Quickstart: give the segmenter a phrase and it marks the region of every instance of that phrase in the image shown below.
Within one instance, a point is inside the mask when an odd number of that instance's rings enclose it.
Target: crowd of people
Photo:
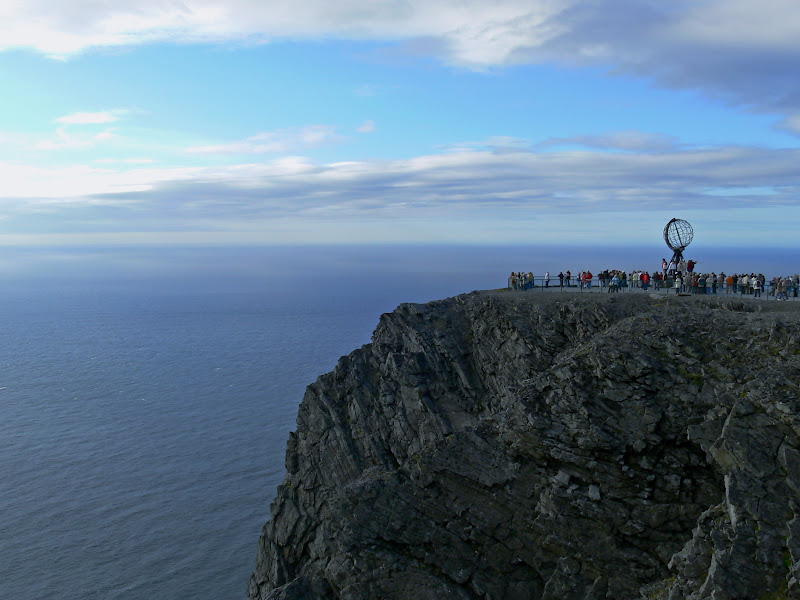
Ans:
[[[578,287],[582,289],[591,289],[594,283],[601,288],[614,287],[618,289],[622,287],[640,287],[647,289],[652,284],[659,288],[661,287],[663,280],[662,274],[657,272],[652,275],[648,272],[642,271],[633,271],[629,274],[621,270],[611,270],[607,269],[602,271],[596,276],[590,270],[583,270],[573,275],[571,271],[559,272],[557,276],[551,277],[549,272],[540,277],[535,277],[532,272],[512,272],[509,278],[509,288],[516,290],[524,290],[539,286],[547,288],[552,287]]]
[[[577,287],[590,290],[595,279],[600,289],[613,293],[625,288],[637,288],[648,290],[651,286],[655,289],[674,289],[676,294],[686,293],[703,295],[721,293],[747,295],[760,298],[765,291],[778,300],[788,300],[790,296],[796,298],[800,287],[800,274],[773,277],[768,281],[762,273],[737,273],[730,275],[720,272],[705,273],[696,271],[697,261],[681,261],[676,265],[663,260],[662,265],[663,270],[657,271],[604,269],[595,276],[590,270],[582,270],[573,275],[571,271],[560,272],[554,277],[548,272],[538,278],[531,272],[513,272],[509,278],[509,288],[516,290],[523,290],[535,287]]]

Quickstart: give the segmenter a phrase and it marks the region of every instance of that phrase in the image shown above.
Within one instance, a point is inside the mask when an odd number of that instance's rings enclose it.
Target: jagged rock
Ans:
[[[259,543],[257,566],[248,586],[248,598],[255,599],[585,599],[713,599],[800,598],[800,345],[798,304],[718,298],[586,294],[477,292],[425,305],[406,304],[381,318],[371,343],[341,359],[335,369],[308,387],[287,447],[286,475]]]

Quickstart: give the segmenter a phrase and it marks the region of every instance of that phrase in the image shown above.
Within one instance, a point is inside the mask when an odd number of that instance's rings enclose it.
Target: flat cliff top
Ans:
[[[248,588],[248,598],[367,598],[628,599],[783,598],[800,596],[800,523],[797,514],[800,498],[800,303],[726,296],[682,296],[641,293],[502,292],[476,292],[425,304],[405,304],[382,316],[370,343],[341,359],[335,369],[309,386],[298,413],[298,427],[287,445],[287,474],[259,543],[258,563]]]
[[[721,307],[726,310],[746,312],[785,314],[800,314],[800,298],[787,301],[780,301],[764,296],[757,298],[736,293],[728,294],[723,293],[703,295],[675,294],[674,290],[660,291],[653,290],[645,291],[639,289],[610,293],[605,289],[601,291],[577,291],[577,288],[567,291],[550,288],[524,291],[513,291],[505,289],[476,291],[456,297],[435,301],[433,303],[453,301],[457,298],[494,298],[506,303],[543,306],[566,302],[622,304],[634,311],[646,310],[644,302],[666,302],[679,306],[687,305],[687,310]]]

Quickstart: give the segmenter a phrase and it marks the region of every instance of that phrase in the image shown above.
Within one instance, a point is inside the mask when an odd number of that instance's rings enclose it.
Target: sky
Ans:
[[[798,247],[796,225],[800,216],[800,9],[797,0],[483,0],[310,0],[291,3],[262,0],[29,0],[0,2],[0,246],[79,245],[464,244],[661,244],[662,227],[674,216],[692,222],[696,240],[709,246]]]

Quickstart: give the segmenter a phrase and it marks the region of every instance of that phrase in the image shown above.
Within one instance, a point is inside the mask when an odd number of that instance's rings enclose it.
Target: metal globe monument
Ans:
[[[665,241],[667,245],[673,252],[673,256],[670,262],[671,268],[676,268],[683,259],[683,252],[693,239],[693,230],[689,222],[681,219],[673,218],[667,224],[664,228],[663,235]]]

